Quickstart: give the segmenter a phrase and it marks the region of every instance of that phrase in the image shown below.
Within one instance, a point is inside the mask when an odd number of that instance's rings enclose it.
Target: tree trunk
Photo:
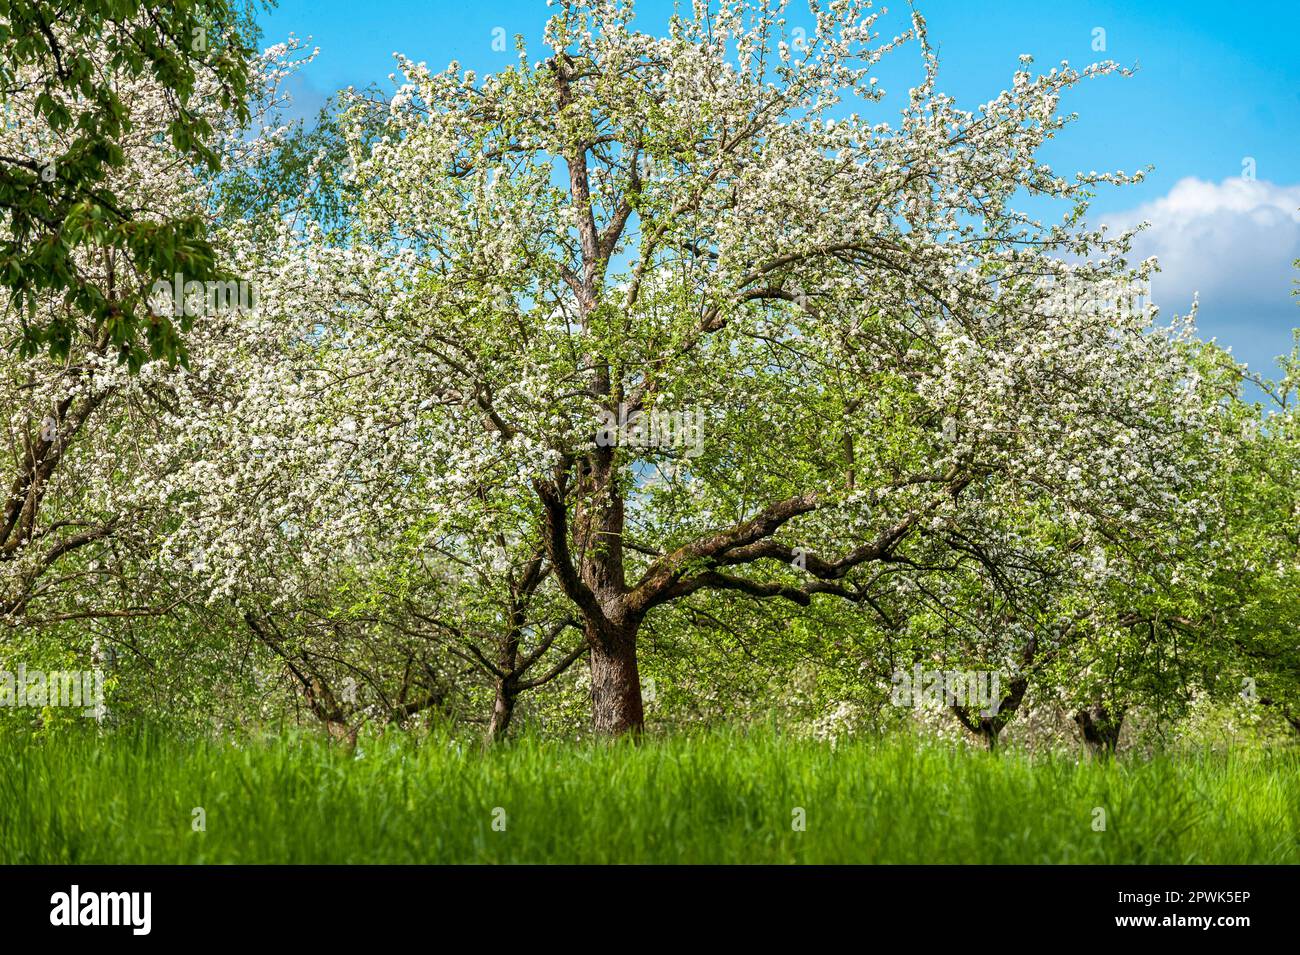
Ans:
[[[1124,716],[1123,712],[1113,713],[1102,703],[1096,703],[1092,707],[1081,710],[1075,715],[1075,721],[1080,726],[1085,741],[1094,754],[1110,756],[1116,750]]]
[[[996,711],[986,715],[963,705],[950,704],[949,708],[966,728],[979,739],[984,742],[989,751],[996,751],[1001,733],[1012,718],[1023,701],[1028,685],[1028,676],[1021,674],[1011,681],[1007,692],[1000,698]],[[1026,662],[1031,661],[1035,645],[1031,642],[1025,657]]]
[[[631,625],[602,632],[591,626],[587,627],[590,650],[590,671],[594,729],[598,734],[612,736],[641,732],[644,722],[643,706],[636,652],[637,626]]]
[[[356,747],[358,732],[358,728],[338,720],[329,720],[326,724],[330,738],[350,750]]]
[[[579,501],[575,507],[574,538],[577,551],[583,555],[578,572],[598,607],[584,609],[584,636],[589,646],[593,723],[596,734],[612,736],[641,732],[644,721],[636,648],[641,618],[628,612],[623,558],[624,506],[617,478],[613,447],[597,447],[587,460],[581,473]]]
[[[487,731],[485,743],[490,744],[502,741],[505,737],[512,719],[515,706],[516,695],[513,687],[509,685],[509,681],[498,678],[496,682],[495,699],[493,710]]]

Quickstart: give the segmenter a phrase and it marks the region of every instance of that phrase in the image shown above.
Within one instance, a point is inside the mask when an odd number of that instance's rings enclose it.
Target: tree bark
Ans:
[[[637,625],[632,624],[619,627],[600,628],[588,625],[587,636],[590,648],[590,665],[593,725],[598,734],[612,736],[640,733],[645,722],[636,651]]]
[[[516,697],[516,692],[511,680],[498,678],[495,687],[495,700],[486,735],[486,743],[490,745],[501,741],[505,736],[511,723],[515,707]]]

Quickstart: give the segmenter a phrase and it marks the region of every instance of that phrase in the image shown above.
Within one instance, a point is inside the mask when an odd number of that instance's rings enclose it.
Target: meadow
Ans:
[[[418,739],[398,733],[362,739],[354,753],[301,733],[233,742],[133,730],[96,735],[94,731],[0,740],[0,863],[1108,863],[1223,864],[1300,862],[1300,753],[1292,748],[1215,750],[1094,760],[1074,754],[992,753],[905,736],[828,743],[787,737],[770,730],[711,732],[631,743],[551,741],[524,736],[490,752],[437,734]]]

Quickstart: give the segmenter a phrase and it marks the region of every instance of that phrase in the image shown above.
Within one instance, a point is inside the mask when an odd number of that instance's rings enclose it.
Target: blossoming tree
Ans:
[[[164,261],[180,269],[193,263],[181,252],[163,256],[156,247],[203,226],[208,177],[194,167],[192,150],[213,160],[233,142],[249,110],[243,99],[231,105],[227,70],[245,78],[250,64],[222,62],[215,76],[202,71],[185,85],[202,101],[188,105],[153,72],[118,62],[114,55],[130,22],[114,22],[114,39],[94,51],[63,49],[59,44],[88,41],[85,36],[70,37],[67,24],[54,24],[49,31],[50,56],[75,73],[92,73],[106,100],[82,103],[89,113],[102,108],[113,114],[112,145],[91,148],[86,137],[98,128],[55,121],[38,62],[10,64],[3,74],[20,88],[7,93],[6,105],[23,118],[0,131],[0,151],[7,156],[60,155],[107,149],[107,156],[78,173],[90,181],[79,181],[65,168],[47,188],[73,190],[74,195],[47,200],[47,214],[67,214],[67,221],[55,224],[37,215],[38,224],[7,230],[7,255],[16,263],[31,253],[32,228],[57,230],[58,241],[45,241],[39,282],[26,264],[5,265],[9,279],[24,291],[0,313],[3,340],[24,353],[5,362],[0,394],[5,423],[6,494],[0,505],[0,614],[19,615],[34,597],[50,588],[41,581],[62,559],[142,526],[140,503],[115,495],[140,448],[153,440],[160,411],[167,406],[176,369],[167,362],[147,362],[148,347],[128,361],[122,350],[140,346],[130,319],[151,296],[151,282]],[[65,591],[77,590],[78,614],[94,605],[94,587],[78,574],[61,582]],[[183,126],[193,138],[178,145],[166,137],[177,107],[185,111]],[[165,72],[169,51],[159,49],[153,70]],[[136,256],[118,247],[134,231]],[[51,345],[51,355],[32,348],[32,336]],[[255,83],[264,82],[265,62],[255,68]],[[95,204],[110,205],[122,215],[110,216]],[[178,336],[181,329],[157,330],[160,335]],[[187,4],[184,16],[192,19],[197,11]]]
[[[1068,87],[1121,69],[1112,63],[1031,75],[1026,56],[1006,92],[968,112],[938,90],[938,63],[919,15],[900,36],[881,41],[871,4],[849,0],[810,7],[811,29],[796,34],[777,7],[698,3],[659,37],[634,30],[630,4],[566,0],[547,26],[548,57],[485,77],[401,60],[404,79],[391,100],[353,94],[344,122],[357,206],[348,229],[286,232],[279,260],[258,262],[267,337],[292,316],[295,340],[317,344],[318,370],[261,364],[238,407],[286,436],[276,451],[311,460],[278,492],[223,510],[219,491],[247,475],[212,473],[203,533],[222,540],[232,581],[252,566],[237,540],[252,526],[277,539],[287,521],[300,528],[299,553],[331,552],[362,528],[409,527],[413,488],[422,496],[425,534],[475,500],[541,541],[549,573],[579,624],[588,653],[595,728],[614,735],[643,725],[637,637],[650,614],[714,590],[764,600],[872,602],[921,587],[952,608],[963,589],[954,567],[978,559],[986,577],[1014,579],[1021,548],[1006,545],[1008,521],[1055,528],[1032,546],[1075,553],[1165,525],[1178,534],[1196,495],[1172,496],[1200,467],[1183,440],[1214,413],[1181,386],[1191,367],[1177,343],[1185,328],[1153,329],[1151,310],[1127,306],[1125,289],[1146,274],[1125,264],[1129,236],[1110,237],[1081,225],[1094,186],[1140,178],[1119,173],[1058,177],[1036,154],[1069,121],[1056,110]],[[884,122],[875,64],[909,42],[920,49],[922,74],[895,123]],[[1062,221],[1047,225],[1017,208],[1022,196],[1058,201]]]

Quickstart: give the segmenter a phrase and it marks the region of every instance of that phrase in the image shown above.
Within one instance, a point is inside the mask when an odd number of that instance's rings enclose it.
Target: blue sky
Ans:
[[[1208,3],[1167,0],[1049,3],[1042,0],[917,0],[941,57],[941,88],[970,109],[1006,88],[1021,53],[1035,55],[1035,67],[1048,69],[1065,59],[1078,66],[1106,57],[1137,68],[1136,76],[1092,81],[1066,98],[1061,107],[1080,118],[1044,155],[1059,171],[1155,168],[1145,183],[1101,192],[1094,206],[1094,219],[1118,225],[1146,219],[1154,224],[1137,251],[1160,256],[1164,271],[1154,284],[1154,298],[1165,310],[1181,312],[1199,291],[1202,335],[1216,337],[1255,369],[1268,370],[1273,356],[1289,348],[1291,327],[1300,325],[1300,309],[1290,293],[1300,242],[1300,2]],[[541,52],[540,35],[549,12],[544,0],[371,0],[366,5],[328,0],[285,0],[261,18],[268,45],[294,33],[320,47],[320,55],[294,89],[305,111],[317,109],[326,94],[347,85],[387,84],[395,50],[438,69],[453,59],[481,73],[513,62],[513,41],[505,54],[491,49],[494,28],[525,35],[531,49]],[[879,74],[886,89],[901,95],[918,74],[916,51],[908,46],[892,55]],[[672,9],[672,0],[642,0],[637,7],[640,26],[654,30]],[[885,21],[889,36],[906,28],[907,7],[896,2]],[[801,23],[801,1],[794,0],[788,17],[792,27]],[[1104,52],[1093,48],[1104,37]]]

